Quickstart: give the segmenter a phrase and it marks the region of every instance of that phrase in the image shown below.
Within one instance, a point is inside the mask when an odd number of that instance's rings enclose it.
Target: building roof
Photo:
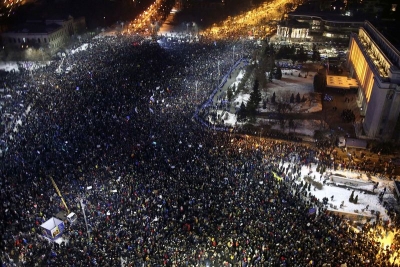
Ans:
[[[285,20],[279,23],[278,24],[282,26],[286,26],[294,28],[310,28],[310,27],[309,23],[305,22],[300,22],[295,19],[288,19],[290,20]]]
[[[37,23],[32,22],[30,23],[24,23],[14,27],[14,28],[7,32],[12,33],[23,33],[42,34],[46,34],[51,33],[59,29],[61,26],[57,24],[53,23],[49,24],[41,23],[43,22]]]
[[[358,84],[357,80],[353,78],[349,78],[344,76],[339,76],[327,75],[327,87],[331,88],[346,89],[356,89],[358,88]]]
[[[358,148],[366,149],[367,147],[367,141],[362,139],[347,138],[346,141],[346,145],[347,147]]]
[[[311,11],[299,9],[294,10],[296,11],[290,12],[287,14],[290,16],[309,16],[321,18],[323,20],[329,21],[346,22],[357,22],[361,23],[365,21],[365,17],[361,17],[357,16],[358,17],[350,16],[346,16],[336,13],[320,11]]]
[[[60,14],[48,14],[44,15],[32,14],[26,19],[26,22],[30,22],[47,21],[66,21],[74,17],[64,14],[58,15]]]

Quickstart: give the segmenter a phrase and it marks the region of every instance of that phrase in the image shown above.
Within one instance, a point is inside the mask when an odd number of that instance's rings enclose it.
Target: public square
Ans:
[[[236,80],[257,45],[256,40],[235,38],[223,40],[206,37],[190,42],[177,42],[181,37],[171,36],[167,44],[161,44],[138,34],[121,34],[109,33],[76,45],[58,59],[41,66],[23,64],[16,68],[8,64],[9,72],[2,76],[2,112],[7,113],[1,137],[1,225],[3,266],[265,266],[398,266],[399,237],[396,217],[387,201],[393,198],[393,184],[388,178],[395,166],[393,162],[384,160],[369,170],[358,150],[353,153],[354,161],[348,160],[346,154],[333,145],[285,140],[282,136],[270,136],[227,124],[215,124],[204,115],[220,101],[226,87]],[[50,218],[68,211],[76,213],[78,219],[72,223],[66,222],[60,242],[50,242],[43,237],[41,225]],[[295,93],[310,90],[312,77],[302,78],[285,73],[283,81],[273,81],[275,88],[292,86]],[[241,47],[244,55],[230,61],[234,47]],[[49,177],[54,180],[65,201],[64,206]],[[315,102],[306,109],[321,110],[321,102]],[[358,201],[348,201],[353,190]]]

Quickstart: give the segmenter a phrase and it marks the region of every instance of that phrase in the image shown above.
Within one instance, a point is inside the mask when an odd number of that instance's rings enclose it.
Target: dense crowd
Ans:
[[[355,116],[354,112],[350,109],[344,109],[341,114],[341,116],[344,122],[354,122],[355,120]]]
[[[275,141],[216,130],[209,128],[192,115],[214,90],[216,82],[209,73],[216,73],[219,58],[221,73],[230,73],[232,42],[202,40],[198,43],[178,43],[164,49],[156,43],[141,42],[140,37],[119,36],[92,39],[86,51],[69,54],[62,60],[30,73],[9,74],[3,78],[8,89],[26,88],[25,103],[33,106],[28,115],[20,116],[23,121],[16,131],[8,132],[5,141],[8,145],[1,164],[1,258],[4,266],[120,266],[122,261],[126,266],[339,266],[345,263],[349,266],[393,266],[388,261],[376,257],[379,250],[377,243],[366,247],[365,232],[354,234],[345,220],[326,212],[325,206],[296,182],[302,168],[307,168],[319,158],[320,162],[330,164],[330,156],[304,144]],[[55,180],[70,210],[78,214],[78,221],[68,224],[60,247],[41,237],[40,224],[64,209],[48,177]],[[88,238],[79,200],[84,203],[90,234]],[[244,47],[246,56],[254,47],[250,41]]]

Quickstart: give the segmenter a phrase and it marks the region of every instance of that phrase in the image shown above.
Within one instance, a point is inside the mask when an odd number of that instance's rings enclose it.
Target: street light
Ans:
[[[88,237],[88,241],[90,244],[90,232],[89,232],[87,220],[85,212],[85,203],[84,205],[83,200],[81,197],[80,202],[83,213],[86,227]]]
[[[235,46],[233,46],[233,66],[235,62]]]
[[[217,64],[218,62],[218,81],[219,83],[220,73],[220,61],[218,60]]]
[[[198,85],[198,81],[195,81],[195,88],[196,100],[197,102],[197,91]]]
[[[198,33],[198,25],[194,22],[193,21],[194,34],[197,35]]]
[[[39,49],[41,53],[42,57],[42,61],[44,61],[44,49],[45,48],[41,47]]]
[[[233,131],[234,133],[234,125],[231,129],[230,127],[229,133],[230,131],[229,136],[229,141],[232,142],[231,136],[232,134]]]
[[[242,52],[241,50],[242,54],[241,52],[242,56],[241,56],[243,60],[244,52],[244,38],[241,37],[242,43]]]

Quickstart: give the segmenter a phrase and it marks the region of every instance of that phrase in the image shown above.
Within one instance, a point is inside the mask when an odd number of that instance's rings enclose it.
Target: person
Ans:
[[[8,267],[15,262],[23,266],[45,265],[50,266],[113,266],[122,259],[134,266],[204,265],[207,261],[215,266],[244,264],[248,266],[277,265],[301,266],[312,261],[317,267],[325,264],[338,265],[341,260],[351,266],[363,265],[367,259],[373,266],[382,266],[374,247],[365,246],[366,234],[354,235],[340,217],[330,213],[318,199],[300,186],[297,179],[317,161],[326,166],[331,162],[328,155],[320,155],[315,159],[318,149],[302,143],[240,135],[236,133],[232,137],[223,124],[210,131],[202,119],[215,103],[210,95],[217,91],[208,77],[215,57],[231,55],[232,40],[216,47],[210,40],[194,44],[180,43],[167,50],[152,44],[132,46],[133,41],[141,36],[120,36],[94,39],[88,49],[68,56],[63,63],[73,67],[66,76],[56,73],[60,65],[55,62],[34,72],[32,76],[25,74],[8,76],[6,83],[17,88],[27,83],[31,90],[24,102],[34,104],[29,116],[24,117],[23,126],[9,143],[4,162],[1,167],[3,191],[0,195],[4,212],[0,213],[2,238],[2,258]],[[60,203],[48,176],[54,177],[65,200],[79,218],[72,224],[68,224],[64,233],[65,248],[55,247],[43,240],[40,234],[40,225],[49,217],[69,209]],[[207,103],[200,112],[193,100],[197,94]],[[353,250],[363,251],[366,247],[371,250],[362,258],[353,256]],[[308,215],[310,207],[318,208],[318,214],[312,221]],[[197,92],[188,89],[196,80],[200,80]],[[230,68],[229,64],[221,64],[220,68],[227,74]],[[196,62],[196,70],[187,66],[192,62]],[[294,161],[290,155],[294,150],[298,155]],[[332,257],[333,251],[342,257]],[[82,207],[87,218],[86,226]],[[81,198],[84,206],[79,208]]]

